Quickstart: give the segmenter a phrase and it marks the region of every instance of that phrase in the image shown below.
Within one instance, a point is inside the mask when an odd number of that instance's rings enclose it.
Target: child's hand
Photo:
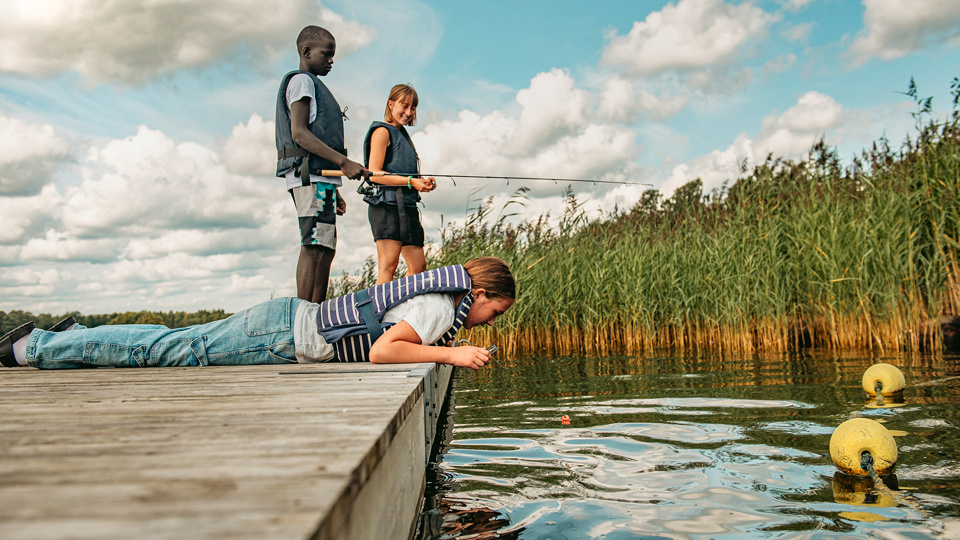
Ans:
[[[346,160],[340,167],[344,175],[351,179],[357,180],[364,176],[366,169],[360,164],[350,160]]]
[[[346,202],[343,198],[339,196],[339,192],[338,191],[336,214],[340,216],[344,215],[346,211]]]
[[[416,189],[421,192],[428,192],[434,190],[436,187],[436,183],[435,178],[431,177],[426,179],[422,178],[418,178],[412,179],[412,186]]]
[[[464,345],[452,348],[451,352],[450,364],[459,367],[467,367],[476,370],[485,365],[491,360],[491,353],[487,350],[483,348]]]

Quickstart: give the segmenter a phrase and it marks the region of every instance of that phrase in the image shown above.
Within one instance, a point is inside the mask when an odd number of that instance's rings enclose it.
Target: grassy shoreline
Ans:
[[[894,150],[882,139],[856,157],[850,166],[842,167],[836,151],[819,142],[800,163],[771,158],[743,173],[733,184],[704,195],[699,179],[688,183],[665,200],[650,190],[629,210],[616,210],[600,219],[588,219],[571,193],[558,226],[548,228],[546,216],[517,225],[493,218],[489,201],[461,226],[446,229],[434,265],[450,264],[481,255],[496,255],[507,261],[518,275],[519,300],[497,330],[482,329],[466,336],[478,342],[498,341],[507,354],[622,354],[663,349],[731,352],[786,351],[809,346],[834,349],[905,350],[939,350],[942,343],[941,316],[960,314],[960,128],[956,111],[947,122],[921,124],[921,111],[916,135]]]

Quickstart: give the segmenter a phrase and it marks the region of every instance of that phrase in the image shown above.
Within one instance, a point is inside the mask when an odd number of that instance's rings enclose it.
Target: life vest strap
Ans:
[[[382,335],[382,330],[380,322],[377,318],[374,306],[369,293],[369,289],[364,289],[355,293],[356,297],[356,307],[363,319],[368,331],[371,345]]]

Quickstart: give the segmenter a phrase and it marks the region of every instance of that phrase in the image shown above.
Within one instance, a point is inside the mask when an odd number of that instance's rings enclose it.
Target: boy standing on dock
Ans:
[[[278,94],[276,116],[277,176],[286,178],[287,186],[296,206],[301,236],[301,247],[296,273],[298,298],[317,303],[325,300],[332,261],[336,250],[336,216],[345,213],[346,206],[337,189],[342,183],[340,177],[323,177],[321,171],[325,169],[341,169],[349,178],[358,179],[366,172],[362,165],[347,159],[343,131],[343,114],[336,100],[319,78],[328,74],[333,66],[336,47],[334,36],[327,30],[317,26],[307,26],[298,35],[297,44],[300,61],[299,69],[289,73],[282,79]]]

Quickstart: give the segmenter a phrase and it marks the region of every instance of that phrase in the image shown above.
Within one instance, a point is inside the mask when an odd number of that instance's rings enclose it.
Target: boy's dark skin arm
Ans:
[[[365,170],[363,166],[349,159],[345,156],[332,149],[317,138],[309,129],[310,100],[306,97],[291,104],[291,133],[293,141],[309,152],[338,165],[346,176],[353,179],[361,178]]]

